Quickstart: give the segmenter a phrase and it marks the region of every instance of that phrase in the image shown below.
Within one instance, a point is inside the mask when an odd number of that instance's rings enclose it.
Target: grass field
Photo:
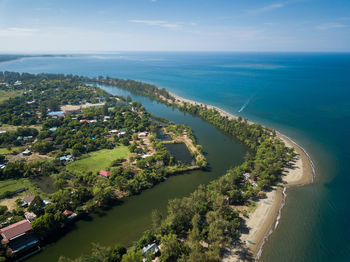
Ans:
[[[3,131],[15,131],[19,128],[34,128],[38,130],[39,131],[42,129],[42,125],[37,125],[21,126],[17,126],[5,124],[3,124],[0,126],[0,130]]]
[[[11,91],[0,90],[0,103],[1,103],[6,100],[10,98],[10,97],[14,97],[19,95],[24,91],[19,90],[15,90]]]
[[[111,165],[113,161],[119,158],[126,158],[130,153],[126,146],[119,146],[111,150],[105,149],[91,153],[85,158],[71,163],[67,165],[67,169],[72,172],[76,173],[89,172],[97,172],[102,169],[106,169]]]
[[[24,149],[24,147],[12,147],[11,150],[9,150],[6,148],[0,148],[0,154],[7,155],[5,154],[10,154],[15,151],[18,152],[22,152]]]
[[[37,191],[37,190],[27,178],[23,178],[19,179],[11,179],[0,181],[0,194],[2,194],[6,192],[7,191],[14,191],[21,188],[27,188],[33,193]]]

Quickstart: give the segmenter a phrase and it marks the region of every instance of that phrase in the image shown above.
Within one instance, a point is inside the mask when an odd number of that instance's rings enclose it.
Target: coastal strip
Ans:
[[[290,138],[276,131],[276,136],[285,143],[286,147],[293,147],[295,151],[296,156],[291,165],[284,170],[281,183],[273,187],[271,191],[266,193],[266,198],[260,199],[257,203],[256,209],[250,214],[248,218],[244,218],[246,226],[249,230],[241,233],[239,243],[237,243],[229,249],[223,260],[225,262],[258,260],[262,253],[263,247],[268,238],[277,227],[281,217],[281,213],[284,206],[287,194],[287,188],[295,186],[301,186],[313,182],[315,175],[315,167],[311,158],[304,148],[303,148]],[[181,104],[184,103],[195,105],[205,106],[210,109],[215,109],[223,116],[233,119],[237,119],[238,117],[225,111],[218,107],[201,103],[188,99],[186,99],[169,92],[170,95],[175,98],[175,103]]]

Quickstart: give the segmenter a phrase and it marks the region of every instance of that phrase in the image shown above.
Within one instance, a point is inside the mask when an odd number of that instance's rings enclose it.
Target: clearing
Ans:
[[[9,99],[9,98],[17,96],[23,93],[23,91],[21,90],[14,90],[10,91],[0,90],[0,103],[2,103],[4,101]]]
[[[118,146],[111,150],[107,149],[100,150],[89,154],[88,153],[87,157],[80,160],[78,160],[67,165],[67,170],[76,173],[83,173],[90,172],[96,173],[102,169],[106,169],[111,166],[112,162],[117,159],[123,158],[124,159],[130,155],[129,149],[125,146]]]

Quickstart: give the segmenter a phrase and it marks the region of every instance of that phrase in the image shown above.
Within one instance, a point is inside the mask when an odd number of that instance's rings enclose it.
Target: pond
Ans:
[[[193,164],[193,160],[191,155],[186,145],[187,144],[181,143],[167,143],[169,144],[165,144],[165,146],[169,152],[174,158],[176,162],[180,162],[186,165],[191,165]]]
[[[40,188],[40,190],[47,194],[51,194],[57,191],[53,185],[53,184],[55,181],[55,179],[49,176],[39,176],[41,177],[36,177],[30,180],[36,185],[36,186]]]
[[[156,136],[159,140],[164,141],[170,141],[171,139],[171,138],[168,134],[164,134],[163,130],[161,128],[157,130],[157,132]]]

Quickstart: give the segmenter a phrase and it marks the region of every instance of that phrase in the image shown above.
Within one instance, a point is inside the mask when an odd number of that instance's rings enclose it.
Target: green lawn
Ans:
[[[19,95],[24,91],[19,90],[15,90],[11,91],[0,90],[0,103],[1,103],[6,100],[10,98],[10,97],[14,97]]]
[[[126,158],[130,153],[126,146],[118,146],[111,150],[105,149],[91,153],[85,158],[78,160],[67,165],[67,169],[72,172],[78,173],[83,172],[97,172],[103,169],[107,169],[111,165],[114,160],[121,158]]]
[[[18,152],[22,152],[24,149],[24,147],[12,147],[11,150],[9,150],[6,148],[0,148],[0,154],[7,155],[5,154],[10,154],[15,151]]]
[[[6,192],[7,191],[14,191],[21,188],[27,188],[33,193],[35,193],[37,190],[27,178],[22,178],[20,179],[9,179],[1,181],[0,182],[0,194],[2,194]]]

